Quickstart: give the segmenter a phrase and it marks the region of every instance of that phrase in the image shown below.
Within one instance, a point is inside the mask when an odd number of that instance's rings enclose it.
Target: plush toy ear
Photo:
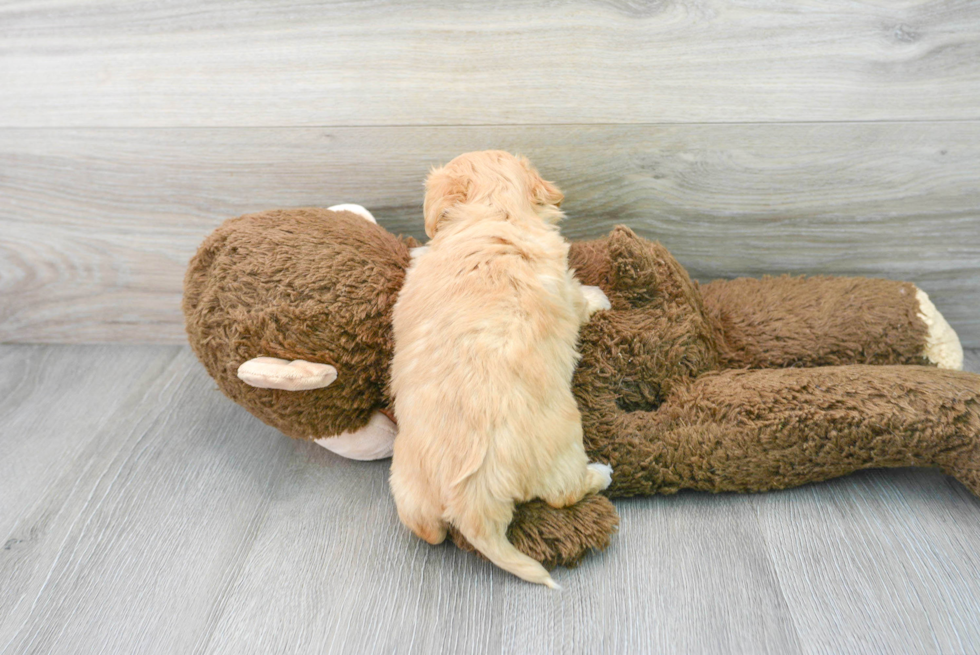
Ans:
[[[663,301],[688,305],[697,314],[704,313],[700,291],[686,271],[660,242],[643,240],[626,226],[616,226],[611,234],[608,242],[611,285],[610,298],[624,300],[631,306],[640,307],[655,301]]]
[[[377,224],[377,221],[371,213],[367,209],[360,205],[351,203],[343,203],[326,208],[331,211],[345,211],[354,213],[361,216],[370,222]]]
[[[632,305],[639,304],[653,299],[656,295],[659,284],[658,268],[656,259],[648,244],[643,241],[630,229],[624,226],[616,226],[610,235],[608,244],[613,291]]]
[[[333,366],[300,360],[288,361],[283,359],[268,357],[258,357],[247,361],[240,365],[237,372],[238,378],[253,387],[280,389],[292,391],[300,391],[327,387],[337,379],[337,370]]]
[[[449,171],[445,166],[434,170],[430,173],[426,181],[423,213],[425,230],[428,237],[432,238],[438,230],[439,224],[446,211],[455,205],[466,201],[468,192],[467,184],[460,178]]]

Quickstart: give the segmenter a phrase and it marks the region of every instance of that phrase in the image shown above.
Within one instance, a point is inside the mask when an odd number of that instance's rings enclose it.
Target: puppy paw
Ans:
[[[586,301],[587,309],[587,314],[590,316],[600,310],[607,310],[611,309],[611,305],[609,299],[599,286],[587,286],[583,285],[581,288]]]
[[[606,464],[598,463],[590,463],[587,466],[597,486],[596,491],[600,491],[608,488],[612,481],[612,475],[613,471],[612,467]]]

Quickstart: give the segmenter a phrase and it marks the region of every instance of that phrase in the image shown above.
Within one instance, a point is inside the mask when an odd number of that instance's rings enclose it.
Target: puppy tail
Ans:
[[[548,572],[539,562],[517,550],[507,539],[505,533],[506,525],[490,525],[481,522],[474,524],[467,521],[457,523],[457,528],[476,549],[495,565],[527,581],[544,585],[552,589],[560,589],[559,585],[553,580]]]

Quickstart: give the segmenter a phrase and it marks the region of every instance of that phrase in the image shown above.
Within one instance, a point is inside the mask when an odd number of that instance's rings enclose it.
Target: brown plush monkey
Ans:
[[[662,245],[644,240],[620,226],[606,238],[572,244],[570,263],[583,283],[602,287],[613,309],[597,313],[581,332],[582,358],[573,381],[591,459],[614,467],[610,497],[673,492],[686,488],[714,491],[760,492],[832,478],[868,467],[937,466],[980,496],[980,376],[953,370],[963,365],[958,338],[921,291],[909,283],[857,278],[787,277],[718,281],[698,287]],[[363,208],[346,206],[342,210],[306,209],[269,211],[229,220],[207,238],[186,271],[184,306],[189,343],[224,393],[262,420],[292,437],[315,440],[348,457],[373,458],[387,456],[396,431],[389,412],[388,367],[392,354],[391,313],[416,241],[390,235]],[[554,509],[536,500],[518,508],[508,534],[517,547],[549,566],[575,564],[592,548],[605,548],[619,520],[606,497],[593,496],[568,509]]]

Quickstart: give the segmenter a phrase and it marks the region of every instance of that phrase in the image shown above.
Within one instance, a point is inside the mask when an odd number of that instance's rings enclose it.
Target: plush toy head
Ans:
[[[262,420],[295,438],[320,439],[366,427],[375,411],[390,405],[386,390],[392,351],[390,312],[403,281],[413,240],[401,240],[355,212],[312,209],[264,212],[227,221],[205,240],[187,270],[183,305],[188,335],[194,350],[223,392]],[[240,365],[259,356],[326,364],[336,370],[336,378],[328,386],[299,392],[250,386],[237,377]]]

